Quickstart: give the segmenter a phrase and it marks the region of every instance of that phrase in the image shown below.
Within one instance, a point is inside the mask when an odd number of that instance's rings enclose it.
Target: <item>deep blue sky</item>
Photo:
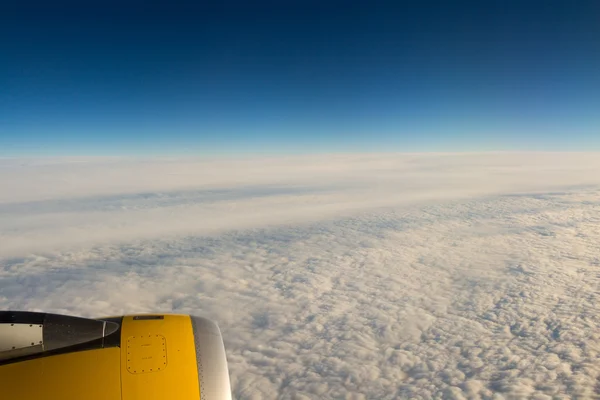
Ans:
[[[27,3],[21,8],[0,4],[0,156],[39,154],[180,154],[369,151],[576,150],[600,149],[600,1],[479,1],[343,2],[279,0],[271,1],[168,3],[129,2]]]

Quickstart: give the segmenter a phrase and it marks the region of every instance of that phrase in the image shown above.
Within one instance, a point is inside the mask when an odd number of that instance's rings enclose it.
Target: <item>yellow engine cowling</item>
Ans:
[[[54,314],[0,311],[0,399],[27,399],[151,400],[173,399],[186,400],[231,400],[231,392],[226,358],[221,334],[216,324],[204,318],[186,315],[135,315],[95,319],[88,319]]]

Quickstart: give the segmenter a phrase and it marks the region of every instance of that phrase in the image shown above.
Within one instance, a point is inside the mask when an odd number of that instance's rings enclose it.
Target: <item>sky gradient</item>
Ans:
[[[162,4],[101,2],[96,5],[54,3],[23,7],[0,5],[0,156],[45,155],[197,154],[389,151],[570,150],[600,150],[600,3],[593,1],[411,2],[289,2]]]

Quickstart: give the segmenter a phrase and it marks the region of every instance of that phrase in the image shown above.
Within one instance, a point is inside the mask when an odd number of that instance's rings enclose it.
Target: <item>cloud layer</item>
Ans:
[[[95,316],[146,311],[184,312],[208,316],[219,322],[226,342],[235,399],[365,398],[533,399],[588,398],[599,397],[600,305],[600,163],[595,155],[502,154],[494,155],[352,156],[290,160],[233,160],[229,172],[224,161],[203,162],[215,170],[215,180],[168,182],[165,171],[205,165],[199,162],[165,161],[129,162],[114,160],[67,162],[63,160],[5,160],[1,165],[2,184],[13,189],[0,197],[0,308],[40,310]],[[76,183],[96,175],[96,184],[51,186],[69,174]],[[36,199],[34,185],[45,186]],[[236,181],[235,167],[239,168],[241,183]]]
[[[358,212],[389,207],[401,207],[500,194],[544,192],[600,185],[600,159],[595,153],[561,154],[544,153],[490,154],[369,155],[311,156],[282,159],[192,160],[58,159],[37,160],[0,159],[0,242],[0,258],[104,243],[157,238],[173,235],[198,235],[217,234],[233,230],[312,222],[354,215]]]

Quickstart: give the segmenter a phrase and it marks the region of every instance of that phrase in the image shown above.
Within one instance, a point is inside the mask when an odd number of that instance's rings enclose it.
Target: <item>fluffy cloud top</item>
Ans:
[[[0,169],[0,308],[54,311],[88,316],[151,311],[181,312],[205,315],[219,322],[226,342],[235,398],[412,398],[535,399],[599,397],[600,301],[600,154],[488,154],[484,155],[384,155],[317,157],[274,160],[189,161],[63,160],[2,160]]]

